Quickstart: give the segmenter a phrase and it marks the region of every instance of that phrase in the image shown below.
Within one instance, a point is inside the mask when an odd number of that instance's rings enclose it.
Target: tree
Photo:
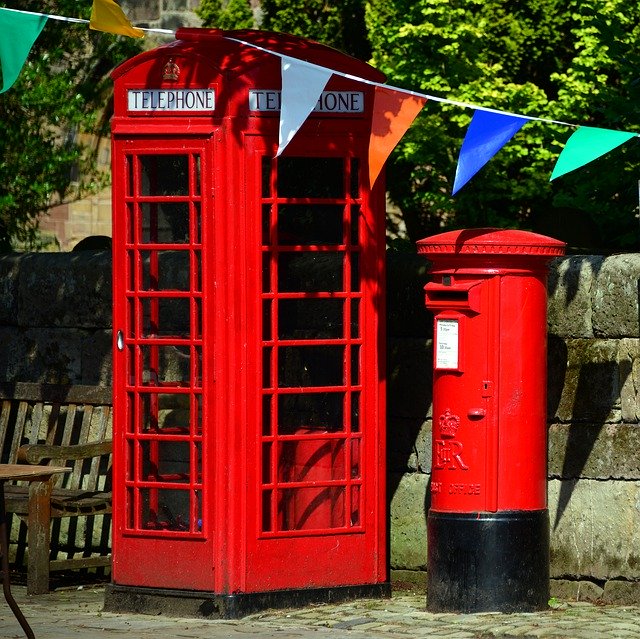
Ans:
[[[38,220],[50,207],[62,201],[80,197],[103,183],[96,167],[94,138],[108,133],[113,87],[108,73],[118,64],[141,50],[141,43],[133,39],[90,30],[87,24],[75,24],[49,20],[33,47],[26,64],[13,87],[0,95],[0,119],[3,123],[3,134],[0,138],[0,252],[5,252],[18,245],[30,247],[37,245]],[[9,8],[88,19],[91,7],[90,3],[83,3],[82,7],[72,0],[47,1],[24,0],[4,3]]]
[[[288,33],[317,40],[365,60],[371,56],[371,50],[367,38],[364,19],[364,0],[259,0],[252,3],[248,0],[203,0],[196,11],[203,22],[203,26],[225,29],[239,29],[257,27],[265,30]],[[256,4],[258,20],[254,19],[251,4]]]
[[[262,0],[260,4],[264,16],[261,28],[274,31],[279,31],[317,40],[363,60],[368,60],[371,54],[371,48],[367,37],[364,20],[365,10],[365,0]]]
[[[372,63],[386,73],[390,84],[453,100],[564,122],[630,131],[638,130],[640,52],[638,48],[640,0],[443,0],[262,0],[263,28],[314,38],[366,60],[372,55]],[[473,112],[456,106],[431,102],[403,139],[388,163],[387,184],[392,199],[400,208],[410,241],[454,227],[495,225],[528,228],[554,235],[584,249],[625,250],[638,248],[638,180],[640,176],[640,147],[634,140],[581,169],[549,183],[554,162],[573,129],[567,126],[530,122],[454,198],[450,195],[460,147]]]
[[[249,0],[202,0],[199,6],[195,11],[202,21],[204,27],[218,28],[227,30],[255,28],[255,24],[253,12]]]
[[[634,130],[638,121],[638,27],[636,19],[640,3],[618,0],[371,0],[367,5],[367,26],[375,64],[388,75],[390,83],[442,97],[528,115],[606,128]],[[458,152],[472,113],[458,107],[430,103],[396,150],[387,173],[390,195],[402,210],[410,239],[414,240],[448,228],[486,225],[517,226],[555,233],[563,239],[582,241],[607,249],[637,247],[636,186],[640,161],[638,145],[632,143],[551,184],[547,182],[556,158],[571,131],[569,127],[529,123],[454,199],[450,195]]]

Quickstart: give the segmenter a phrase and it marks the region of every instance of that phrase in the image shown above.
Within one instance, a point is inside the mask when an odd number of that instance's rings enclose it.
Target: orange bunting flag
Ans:
[[[427,101],[427,97],[417,97],[404,92],[383,87],[376,86],[375,92],[371,133],[369,148],[369,170],[370,188],[374,185],[388,157],[415,119]]]
[[[133,27],[118,4],[112,0],[94,0],[89,25],[92,29],[111,33],[140,38],[144,36],[144,30]]]

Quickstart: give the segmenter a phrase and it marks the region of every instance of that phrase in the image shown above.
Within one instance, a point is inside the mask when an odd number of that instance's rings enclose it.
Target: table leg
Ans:
[[[4,597],[26,635],[27,639],[35,639],[35,636],[13,596],[10,589],[9,549],[8,532],[6,522],[4,487],[4,481],[0,481],[0,546],[2,577]]]

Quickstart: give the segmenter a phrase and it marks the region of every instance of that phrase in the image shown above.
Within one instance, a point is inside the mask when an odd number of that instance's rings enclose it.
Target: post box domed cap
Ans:
[[[527,231],[510,229],[486,228],[476,228],[451,231],[422,239],[417,242],[418,253],[430,255],[457,255],[466,254],[505,255],[514,254],[538,256],[561,256],[565,254],[566,243],[547,236]]]

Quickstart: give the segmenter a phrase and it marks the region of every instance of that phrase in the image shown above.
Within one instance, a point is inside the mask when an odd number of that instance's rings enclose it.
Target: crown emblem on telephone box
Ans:
[[[180,72],[179,66],[175,63],[172,57],[164,66],[162,76],[163,80],[170,80],[174,81],[178,80]]]

